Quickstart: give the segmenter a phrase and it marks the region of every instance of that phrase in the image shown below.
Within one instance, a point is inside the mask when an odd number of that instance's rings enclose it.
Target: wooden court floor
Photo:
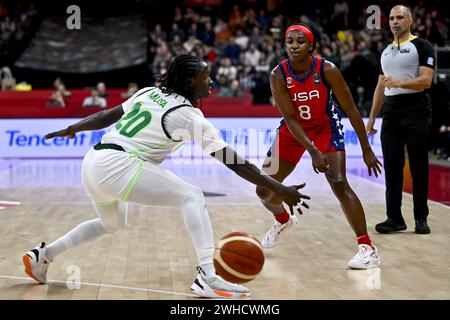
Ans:
[[[80,184],[80,160],[1,160],[0,165],[0,208],[5,203],[0,212],[0,299],[148,299],[152,300],[195,299],[188,291],[196,274],[196,256],[180,212],[174,209],[134,205],[130,206],[127,228],[68,251],[57,257],[48,270],[49,285],[39,285],[25,275],[21,261],[23,253],[43,241],[50,242],[85,220],[94,218],[95,214]],[[348,175],[350,183],[363,203],[370,233],[380,252],[383,267],[366,271],[348,270],[346,264],[357,248],[353,234],[323,175],[314,174],[307,159],[287,181],[292,183],[307,182],[304,192],[311,195],[310,208],[300,219],[299,226],[287,233],[280,245],[266,251],[266,263],[259,277],[247,285],[252,291],[252,299],[296,300],[313,299],[450,299],[450,207],[430,201],[429,224],[432,230],[431,235],[415,235],[412,209],[412,196],[404,193],[403,212],[408,228],[405,232],[388,235],[377,234],[374,230],[375,224],[385,219],[384,186],[356,175]],[[254,186],[246,182],[218,163],[176,164],[170,162],[164,165],[187,181],[199,185],[205,192],[216,241],[231,231],[246,231],[261,239],[272,223],[272,219],[259,202],[254,193]],[[364,172],[363,160],[349,158],[348,167],[352,173]]]

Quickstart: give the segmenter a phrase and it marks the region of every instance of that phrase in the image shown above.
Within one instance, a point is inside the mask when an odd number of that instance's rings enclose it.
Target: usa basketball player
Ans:
[[[345,111],[359,138],[364,161],[367,166],[369,175],[373,174],[377,177],[381,172],[381,164],[370,147],[363,122],[353,100],[349,89],[338,68],[332,63],[319,56],[312,55],[315,48],[315,38],[313,32],[306,25],[294,24],[287,29],[285,35],[285,47],[288,57],[272,70],[270,77],[270,84],[275,103],[283,116],[275,141],[267,156],[263,165],[263,170],[277,180],[281,182],[292,172],[306,150],[312,158],[313,170],[317,173],[324,173],[348,220],[357,237],[358,253],[349,260],[348,267],[356,269],[366,269],[380,266],[380,260],[376,247],[372,245],[367,229],[364,211],[360,201],[348,183],[346,176],[344,136],[341,122],[340,107]],[[288,213],[284,208],[281,200],[272,192],[262,187],[257,187],[256,191],[264,206],[274,214],[275,223],[262,240],[263,246],[267,248],[275,246],[286,231],[298,223],[297,217]]]

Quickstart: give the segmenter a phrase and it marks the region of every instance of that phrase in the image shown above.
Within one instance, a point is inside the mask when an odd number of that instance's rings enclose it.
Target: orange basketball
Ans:
[[[256,238],[245,232],[234,232],[224,236],[219,242],[214,255],[214,265],[217,273],[226,280],[235,283],[243,283],[248,282],[256,278],[263,268],[265,258],[262,246]]]

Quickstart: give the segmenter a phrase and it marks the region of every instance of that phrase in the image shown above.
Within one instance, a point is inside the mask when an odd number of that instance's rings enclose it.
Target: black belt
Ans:
[[[125,152],[125,149],[119,145],[110,143],[102,144],[103,143],[98,143],[92,147],[96,150],[108,149],[112,149]]]

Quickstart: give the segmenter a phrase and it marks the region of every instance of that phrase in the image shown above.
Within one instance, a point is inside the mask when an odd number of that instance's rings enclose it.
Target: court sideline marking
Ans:
[[[108,288],[121,289],[137,291],[154,293],[165,294],[192,297],[197,297],[196,295],[192,294],[177,292],[168,291],[155,289],[150,289],[134,287],[123,286],[97,283],[79,282],[71,282],[59,280],[48,280],[48,284],[55,283],[61,283],[65,284],[69,283],[72,285],[81,285],[88,286],[103,287]],[[0,278],[20,280],[29,281],[29,282],[34,281],[27,277],[12,276],[4,275],[0,275]],[[74,289],[68,289],[69,290],[76,290]]]

